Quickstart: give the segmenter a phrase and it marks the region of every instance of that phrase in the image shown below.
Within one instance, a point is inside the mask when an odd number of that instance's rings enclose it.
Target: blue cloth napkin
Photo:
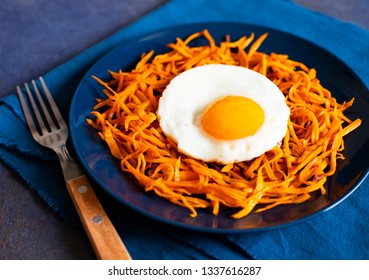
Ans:
[[[97,187],[97,191],[107,211],[134,259],[300,259],[369,259],[369,210],[368,206],[369,188],[369,181],[365,181],[361,187],[342,203],[330,211],[299,224],[275,230],[260,233],[215,235],[176,228],[153,221],[121,205]],[[80,80],[88,69],[104,54],[119,44],[141,35],[166,27],[186,23],[213,21],[226,21],[251,23],[276,28],[305,38],[332,52],[347,64],[364,82],[369,88],[369,73],[367,69],[369,62],[369,32],[351,24],[339,21],[301,7],[289,1],[279,0],[230,0],[226,1],[186,0],[173,0],[123,29],[47,74],[44,78],[66,118],[72,96]],[[79,220],[65,189],[61,172],[55,155],[34,142],[26,126],[16,95],[12,94],[0,101],[0,156],[54,211],[78,230],[82,230]]]

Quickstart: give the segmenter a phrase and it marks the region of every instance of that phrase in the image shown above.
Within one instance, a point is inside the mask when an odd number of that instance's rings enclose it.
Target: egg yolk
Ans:
[[[263,110],[259,104],[249,98],[241,96],[227,96],[212,103],[204,112],[201,118],[201,124],[203,128],[207,133],[216,138],[222,140],[234,140],[254,135],[263,124],[265,115]]]

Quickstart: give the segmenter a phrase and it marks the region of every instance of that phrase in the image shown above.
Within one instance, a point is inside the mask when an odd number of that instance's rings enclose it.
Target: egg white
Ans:
[[[259,156],[277,145],[282,140],[286,133],[290,111],[285,101],[284,95],[274,83],[261,74],[249,69],[239,66],[216,64],[211,64],[193,68],[182,73],[174,78],[168,85],[160,98],[157,114],[160,125],[164,133],[176,141],[179,151],[194,158],[209,162],[213,161],[225,164],[249,160]],[[247,97],[259,104],[264,111],[265,116],[264,123],[254,135],[235,140],[220,140],[213,137],[204,131],[201,125],[201,116],[207,107],[220,98],[231,95]]]

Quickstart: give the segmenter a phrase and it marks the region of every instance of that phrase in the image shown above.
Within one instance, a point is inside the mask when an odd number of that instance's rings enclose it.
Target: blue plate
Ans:
[[[187,228],[211,232],[235,232],[258,231],[272,229],[300,222],[333,208],[345,199],[357,188],[367,175],[369,164],[369,135],[369,94],[368,90],[352,70],[332,54],[312,43],[290,34],[264,27],[240,23],[200,23],[173,27],[150,34],[123,44],[107,54],[91,68],[82,80],[73,97],[70,113],[70,129],[72,144],[81,163],[92,179],[102,188],[120,202],[147,216],[160,221]],[[107,81],[110,77],[107,71],[122,69],[128,71],[136,64],[142,53],[154,49],[156,54],[168,51],[167,44],[174,41],[178,37],[184,38],[193,33],[204,29],[208,29],[217,42],[221,42],[228,33],[233,41],[244,35],[249,35],[253,32],[257,37],[267,32],[270,34],[258,50],[267,53],[274,52],[284,54],[288,54],[291,59],[303,62],[308,66],[317,70],[318,76],[324,86],[329,89],[339,102],[355,97],[355,103],[346,113],[351,119],[358,118],[363,119],[363,124],[346,138],[345,161],[339,161],[337,172],[327,182],[327,195],[318,195],[307,202],[296,205],[282,205],[262,213],[253,213],[242,219],[237,220],[230,218],[230,214],[236,211],[231,209],[222,212],[219,216],[215,217],[207,210],[199,210],[197,218],[190,218],[188,209],[174,205],[152,193],[146,193],[139,186],[120,170],[118,162],[113,159],[104,143],[99,138],[95,130],[88,126],[85,121],[93,107],[96,97],[104,97],[101,86],[90,76],[94,75]],[[206,43],[202,38],[195,43],[201,45]]]

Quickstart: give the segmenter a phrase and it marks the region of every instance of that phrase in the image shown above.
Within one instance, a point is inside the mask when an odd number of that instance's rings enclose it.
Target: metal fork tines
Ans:
[[[26,91],[33,110],[35,116],[39,126],[39,130],[37,127],[29,110],[26,102],[19,86],[17,88],[18,93],[25,116],[32,135],[35,140],[42,145],[52,148],[58,146],[67,140],[68,134],[68,129],[62,117],[60,112],[53,99],[43,79],[39,78],[45,95],[52,111],[54,117],[54,121],[48,109],[34,80],[32,80],[32,85],[38,102],[40,107],[41,107],[44,118],[41,115],[31,91],[31,90],[28,84],[25,84]],[[47,125],[45,124],[44,119],[47,121]],[[55,137],[58,133],[60,137]]]
[[[41,85],[41,91],[36,82],[32,80],[32,87],[25,83],[25,89],[26,93],[23,93],[21,87],[17,87],[18,96],[29,128],[34,140],[43,146],[50,148],[55,151],[58,156],[63,172],[66,183],[67,189],[75,206],[84,227],[98,258],[103,259],[131,259],[130,255],[119,236],[93,190],[86,176],[78,166],[69,153],[66,146],[66,142],[68,137],[68,128],[51,94],[42,77],[38,80]],[[26,101],[25,94],[27,97],[28,102]]]
[[[66,143],[68,136],[68,128],[51,94],[42,77],[40,77],[39,80],[42,87],[42,92],[39,88],[34,80],[32,80],[32,87],[25,83],[26,92],[32,111],[30,111],[20,87],[17,87],[17,91],[26,120],[31,133],[35,141],[44,146],[54,150],[58,156],[63,169],[63,173],[66,180],[69,180],[78,176],[82,176],[83,174],[79,167],[73,160],[66,147]]]

